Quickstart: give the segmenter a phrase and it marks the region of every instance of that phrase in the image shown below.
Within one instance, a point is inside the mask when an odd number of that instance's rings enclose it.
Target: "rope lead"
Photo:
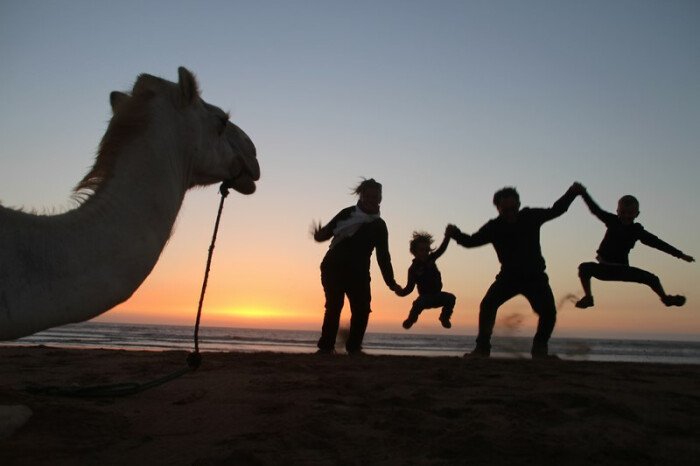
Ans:
[[[208,253],[205,272],[200,295],[194,330],[194,351],[189,354],[187,358],[187,364],[194,372],[201,364],[201,355],[199,352],[199,331],[203,302],[206,291],[213,253],[223,208],[224,202],[229,193],[230,186],[228,181],[224,181],[221,185],[219,190],[221,197],[217,214],[212,238]]]
[[[83,387],[31,386],[25,387],[24,391],[37,395],[45,395],[83,398],[128,396],[162,384],[175,379],[191,371],[197,370],[201,364],[202,358],[199,349],[198,338],[202,307],[207,285],[209,273],[224,202],[229,193],[228,191],[231,187],[228,181],[224,181],[219,188],[221,198],[216,219],[211,243],[209,249],[205,272],[198,307],[194,331],[194,351],[188,354],[186,359],[187,367],[178,370],[157,379],[142,383],[122,383],[99,385]]]

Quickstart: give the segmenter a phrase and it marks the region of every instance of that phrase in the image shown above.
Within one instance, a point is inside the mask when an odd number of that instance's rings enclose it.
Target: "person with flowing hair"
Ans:
[[[345,346],[349,355],[362,354],[362,344],[371,311],[370,268],[371,253],[376,249],[378,263],[385,283],[394,292],[402,289],[395,281],[388,245],[388,232],[386,224],[380,216],[380,206],[382,199],[382,185],[372,178],[364,180],[355,187],[354,192],[359,198],[357,204],[343,209],[325,225],[315,224],[313,228],[313,238],[318,242],[332,240],[321,264],[321,279],[325,296],[325,310],[320,339],[317,344],[319,354],[333,354],[345,297],[347,295],[351,311],[350,329]]]

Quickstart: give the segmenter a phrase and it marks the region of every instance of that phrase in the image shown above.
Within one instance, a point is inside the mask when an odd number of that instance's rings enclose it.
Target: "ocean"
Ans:
[[[51,329],[1,345],[44,346],[71,348],[95,348],[160,351],[193,349],[193,328],[185,326],[125,324],[87,322],[67,325]],[[614,361],[681,364],[700,364],[700,342],[647,340],[576,338],[553,338],[550,342],[550,352],[569,360]],[[265,351],[300,353],[311,353],[316,351],[316,342],[319,336],[319,331],[254,329],[211,327],[202,327],[199,333],[200,352],[219,352],[238,351],[242,352]],[[366,333],[363,348],[369,354],[378,355],[461,356],[473,347],[475,337],[467,335],[443,335],[408,333]],[[494,337],[492,341],[492,357],[529,358],[530,337]]]

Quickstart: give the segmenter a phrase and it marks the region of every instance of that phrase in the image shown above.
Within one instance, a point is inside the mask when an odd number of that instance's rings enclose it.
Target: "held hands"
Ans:
[[[399,294],[403,291],[403,287],[396,283],[395,283],[389,288],[398,295],[401,296],[401,294]]]
[[[574,194],[579,195],[585,194],[587,190],[586,190],[585,186],[578,182],[574,182],[568,190]]]
[[[461,233],[460,229],[456,226],[452,224],[448,224],[445,231],[445,236],[454,239],[454,238],[457,234]]]

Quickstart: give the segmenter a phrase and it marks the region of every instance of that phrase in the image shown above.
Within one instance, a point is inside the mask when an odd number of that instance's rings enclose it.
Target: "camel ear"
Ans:
[[[190,71],[183,67],[178,67],[178,75],[179,79],[178,84],[182,98],[183,103],[187,105],[191,104],[199,95],[198,85],[195,77]]]
[[[123,105],[130,97],[129,95],[122,92],[116,91],[110,92],[110,104],[112,108],[113,114],[116,114],[119,107]]]

